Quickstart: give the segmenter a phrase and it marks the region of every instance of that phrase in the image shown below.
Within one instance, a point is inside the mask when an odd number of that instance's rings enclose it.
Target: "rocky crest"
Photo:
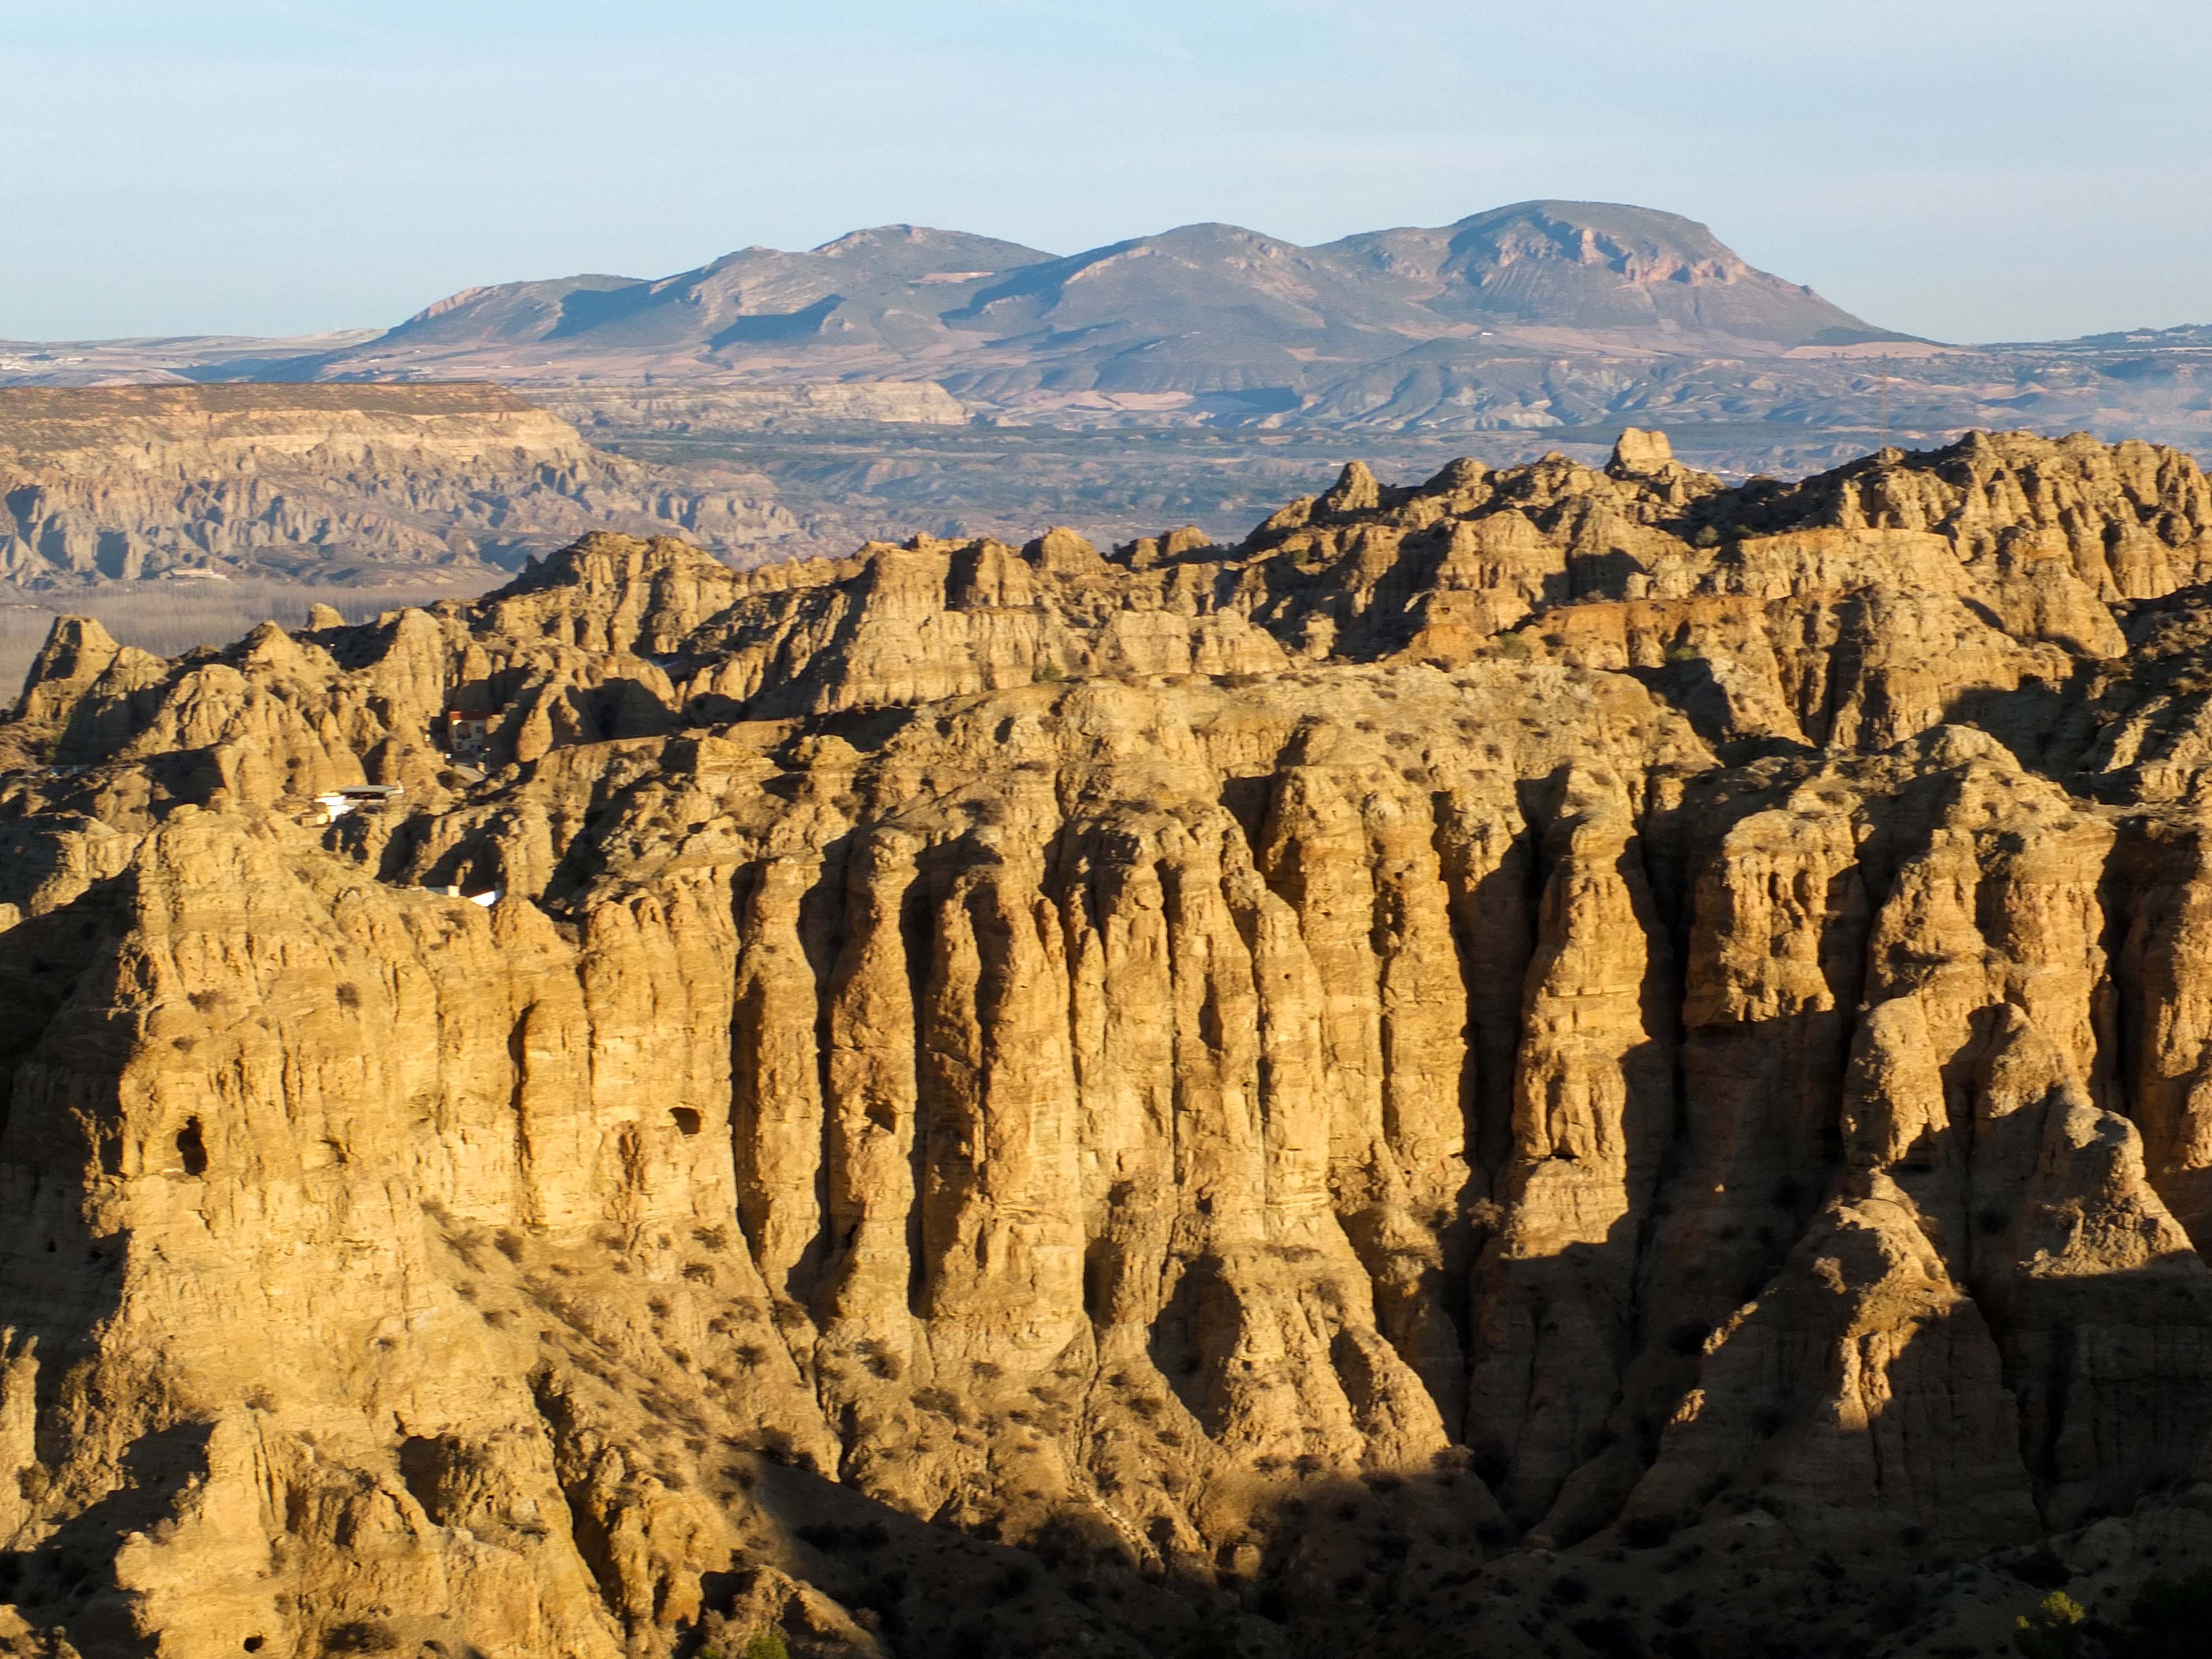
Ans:
[[[167,574],[302,576],[322,582],[440,568],[473,573],[513,567],[597,526],[686,535],[708,546],[734,550],[799,532],[799,520],[773,502],[765,479],[686,480],[593,449],[564,421],[491,385],[398,386],[0,388],[0,580],[39,589]]]
[[[652,1656],[733,1649],[764,1624],[816,1655],[1444,1652],[1947,1653],[1998,1644],[2051,1583],[2125,1585],[2212,1554],[2212,485],[2177,453],[2007,434],[1731,489],[1631,432],[1607,469],[1460,462],[1408,489],[1353,467],[1231,548],[1181,532],[1102,553],[1065,531],[1015,546],[926,540],[739,574],[677,542],[592,535],[491,596],[163,661],[64,619],[0,733],[4,1237],[0,1237],[2,1641],[33,1654]],[[368,782],[402,792],[326,822],[313,798]],[[453,710],[482,720],[482,748],[453,753]]]

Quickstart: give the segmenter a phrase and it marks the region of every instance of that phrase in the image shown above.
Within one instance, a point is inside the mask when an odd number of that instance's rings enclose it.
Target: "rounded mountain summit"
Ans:
[[[1445,227],[1386,228],[1305,247],[1231,224],[1194,224],[1062,257],[988,237],[900,224],[857,231],[802,253],[753,246],[661,280],[593,275],[469,289],[434,305],[390,331],[301,367],[317,377],[467,376],[507,380],[715,380],[764,374],[940,380],[1013,377],[1042,385],[1170,392],[1286,389],[1409,353],[1516,351],[1759,355],[1911,338],[1873,326],[1797,283],[1753,268],[1702,225],[1677,215],[1625,204],[1529,201],[1477,213]]]

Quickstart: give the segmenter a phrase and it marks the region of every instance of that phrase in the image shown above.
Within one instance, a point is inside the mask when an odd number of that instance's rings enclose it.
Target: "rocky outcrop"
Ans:
[[[0,580],[39,589],[179,574],[205,578],[275,574],[329,582],[449,568],[459,576],[515,566],[597,526],[684,535],[710,549],[753,551],[801,528],[760,478],[679,477],[592,449],[565,422],[490,385],[130,387],[0,389]]]
[[[1182,532],[1102,552],[1061,530],[1023,545],[927,539],[741,574],[678,542],[591,536],[485,598],[162,660],[63,622],[0,737],[1,1177],[18,1224],[0,1239],[1,1588],[18,1652],[673,1656],[775,1626],[805,1654],[1126,1653],[1218,1643],[1285,1656],[1352,1641],[1538,1654],[1564,1633],[1599,1652],[1940,1651],[1982,1605],[1929,1561],[1967,1559],[2032,1607],[2036,1575],[2211,1563],[2212,1365],[2202,933],[2205,486],[2181,457],[1999,435],[1793,486],[1727,487],[1632,433],[1607,468],[1455,465],[1413,487],[1353,469],[1229,548]]]

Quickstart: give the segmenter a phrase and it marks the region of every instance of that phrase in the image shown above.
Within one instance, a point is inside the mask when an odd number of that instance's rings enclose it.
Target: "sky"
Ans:
[[[1196,221],[1229,221],[1303,243],[1540,198],[1632,202],[1700,219],[1742,255],[1882,325],[1951,341],[2033,339],[2212,320],[2212,9],[2204,0],[1468,0],[1358,5],[1299,0],[884,0],[711,4],[692,0],[0,0],[0,339],[67,339],[185,333],[283,334],[388,325],[465,286],[592,271],[659,277],[750,244],[805,248],[862,226],[902,222],[981,232],[1062,253]]]

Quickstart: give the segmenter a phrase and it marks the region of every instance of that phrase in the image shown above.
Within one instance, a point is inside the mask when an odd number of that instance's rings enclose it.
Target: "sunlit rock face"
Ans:
[[[0,735],[0,1651],[48,1655],[684,1655],[775,1627],[795,1653],[1308,1653],[1358,1639],[1444,1654],[1632,1640],[1656,1652],[1906,1651],[2008,1638],[2023,1559],[2122,1583],[2212,1556],[2212,1104],[2210,493],[2184,456],[2010,435],[1730,489],[1633,433],[1602,472],[1556,460],[1386,487],[1359,466],[1229,548],[1182,532],[1103,553],[1064,531],[1022,546],[927,540],[740,574],[680,543],[590,536],[489,597],[162,660],[64,619]]]

